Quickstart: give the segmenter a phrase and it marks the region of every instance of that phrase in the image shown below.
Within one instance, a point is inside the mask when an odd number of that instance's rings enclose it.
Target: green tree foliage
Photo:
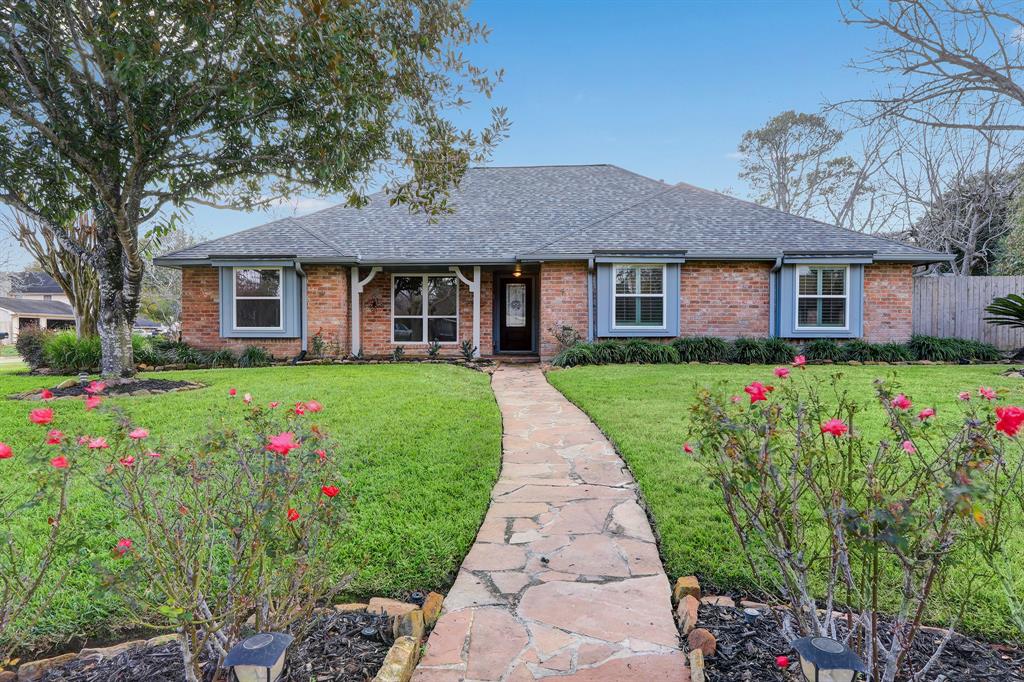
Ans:
[[[384,177],[395,201],[432,215],[448,210],[445,191],[460,180],[470,162],[486,155],[508,129],[503,110],[494,109],[491,125],[480,131],[461,130],[448,117],[474,93],[488,95],[499,77],[467,62],[460,48],[486,37],[486,27],[468,21],[461,0],[255,0],[244,2],[192,2],[88,0],[13,0],[0,7],[0,201],[49,224],[58,240],[97,271],[100,293],[98,329],[103,343],[103,373],[112,376],[133,372],[130,329],[140,305],[146,233],[165,233],[192,203],[252,209],[300,191],[346,194],[354,205],[363,203],[369,182]],[[61,226],[90,209],[95,221],[96,247],[86,250],[72,240]]]

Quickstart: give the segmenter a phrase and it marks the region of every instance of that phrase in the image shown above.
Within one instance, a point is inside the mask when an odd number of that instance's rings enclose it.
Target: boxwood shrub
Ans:
[[[828,361],[837,362],[843,359],[843,352],[840,344],[833,339],[826,339],[822,338],[809,341],[802,347],[802,352],[808,360],[817,361]]]
[[[728,361],[731,351],[730,344],[721,338],[710,336],[698,336],[696,337],[681,337],[672,341],[672,346],[676,349],[681,362],[700,362],[704,363]]]

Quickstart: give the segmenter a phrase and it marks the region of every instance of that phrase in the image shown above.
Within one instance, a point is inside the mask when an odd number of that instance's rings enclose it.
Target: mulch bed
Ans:
[[[203,385],[194,382],[179,380],[151,379],[131,379],[106,382],[106,387],[100,395],[129,395],[138,393],[140,395],[157,394],[204,387]],[[56,387],[50,389],[55,398],[69,398],[86,396],[85,386],[77,383],[71,386],[62,388]],[[39,389],[33,391],[12,395],[11,399],[20,399],[35,400],[39,398]]]
[[[364,682],[374,676],[380,667],[392,643],[391,627],[388,617],[363,613],[330,613],[316,616],[304,641],[289,647],[285,670],[280,679],[284,682],[308,682],[312,680],[330,680],[334,682]],[[185,676],[178,643],[173,642],[162,646],[133,649],[110,658],[80,658],[63,666],[49,670],[40,678],[42,682],[180,682]],[[204,682],[225,681],[230,677],[223,670],[220,678],[216,677],[217,671],[206,665]]]
[[[717,653],[704,661],[710,680],[753,682],[791,682],[802,680],[797,653],[788,645],[782,633],[781,617],[774,609],[765,613],[751,625],[745,622],[742,609],[701,605],[698,615],[698,626],[710,630],[717,639]],[[947,644],[937,664],[930,670],[927,679],[951,682],[970,681],[974,682],[1024,680],[1024,650],[989,644],[955,633]],[[910,670],[919,670],[931,657],[941,636],[922,631],[915,640],[908,661]],[[786,654],[792,662],[786,671],[777,668],[775,657]],[[910,680],[910,674],[898,676],[896,680]]]

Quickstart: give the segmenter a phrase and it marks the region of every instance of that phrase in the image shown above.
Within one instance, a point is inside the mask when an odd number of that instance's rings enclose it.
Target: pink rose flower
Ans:
[[[67,459],[63,456],[58,456],[51,459],[50,461],[50,465],[58,469],[66,469],[69,465]]]
[[[921,410],[918,414],[918,419],[921,421],[925,421],[932,417],[936,414],[934,408],[926,408]]]
[[[774,371],[774,375],[779,378],[783,379],[787,378],[790,374],[790,370],[785,367],[776,367]]]
[[[89,439],[88,444],[88,449],[105,449],[109,448],[109,445],[104,437],[97,437]]]
[[[85,400],[85,410],[90,411],[100,406],[102,402],[102,398],[97,395],[89,395]]]
[[[833,418],[821,424],[820,429],[822,433],[832,435],[835,437],[839,437],[845,434],[849,429],[847,425],[841,420],[837,418]]]
[[[958,393],[958,399],[962,401],[969,401],[971,398],[970,392],[965,391]]]
[[[52,422],[54,413],[52,408],[38,408],[30,410],[29,417],[30,422],[40,425],[46,425]]]
[[[322,411],[323,407],[318,401],[314,400],[310,400],[305,403],[305,409],[310,412],[316,413]]]
[[[146,438],[149,436],[149,432],[147,429],[139,427],[131,431],[128,435],[129,438],[135,440],[141,440]]]
[[[794,357],[792,364],[796,367],[801,367],[807,364],[806,357],[803,355],[798,355]]]
[[[750,404],[767,400],[768,387],[759,382],[755,381],[743,389],[750,397]]]
[[[89,385],[84,388],[85,392],[92,395],[100,393],[104,391],[106,387],[105,383],[101,381],[92,381]]]
[[[47,443],[49,445],[57,445],[63,442],[64,434],[60,430],[54,429],[48,432]]]
[[[266,450],[282,455],[286,455],[292,450],[300,447],[300,443],[295,441],[295,434],[292,432],[284,432],[270,437]]]
[[[54,398],[54,394],[48,389],[43,389],[40,393],[40,398],[45,401],[47,400],[51,400]]]
[[[131,550],[133,543],[131,539],[127,538],[121,538],[117,543],[114,550],[118,557],[122,557]]]
[[[7,443],[0,442],[0,460],[12,458],[13,456],[13,449]]]
[[[689,443],[684,443],[683,447],[683,451],[688,454],[693,454],[694,450],[693,446]]]
[[[979,387],[978,391],[980,396],[988,400],[996,400],[997,396],[996,392],[992,389],[987,387]]]
[[[902,449],[908,454],[912,454],[916,452],[916,448],[910,440],[904,440],[901,445]]]

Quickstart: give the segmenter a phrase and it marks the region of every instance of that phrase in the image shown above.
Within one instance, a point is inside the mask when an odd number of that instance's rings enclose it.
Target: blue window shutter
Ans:
[[[777,321],[776,335],[785,338],[860,338],[863,334],[863,265],[858,263],[851,264],[835,263],[835,265],[846,265],[849,269],[848,328],[843,330],[825,329],[796,329],[796,265],[784,265],[780,271],[776,295]],[[823,261],[821,265],[830,265]]]
[[[644,337],[648,338],[665,337],[673,338],[679,335],[680,263],[666,263],[665,280],[665,326],[657,329],[613,329],[614,302],[613,289],[613,263],[597,263],[597,337]]]

